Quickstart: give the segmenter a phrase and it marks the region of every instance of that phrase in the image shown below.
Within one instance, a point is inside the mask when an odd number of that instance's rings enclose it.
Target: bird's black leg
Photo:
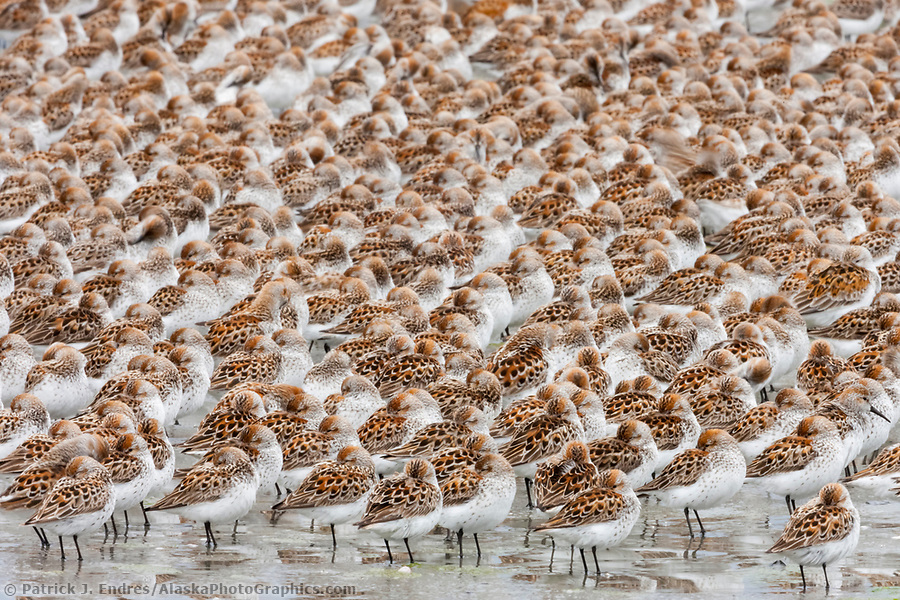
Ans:
[[[806,589],[806,583],[804,569],[802,565],[800,565],[800,570],[802,583],[802,587],[805,592]]]
[[[58,536],[60,549],[61,553],[61,559],[65,561],[65,556],[62,536]]]
[[[689,515],[689,510],[686,506],[684,509],[684,513],[689,531],[689,534],[690,538],[694,538],[694,536],[691,525]]]
[[[73,538],[76,548],[78,560],[79,562],[83,561],[83,559],[77,539],[77,535],[74,535]]]
[[[39,528],[35,527],[33,527],[33,529],[38,536],[40,541],[41,547],[44,548],[47,542],[45,538],[42,534]]]
[[[583,563],[585,574],[586,572],[587,574],[588,570],[584,549],[583,548],[579,548],[580,552]]]
[[[701,533],[701,537],[705,537],[705,529],[699,516],[698,512],[694,509],[694,513],[700,528]]]
[[[408,538],[404,538],[404,543],[406,547],[407,551],[409,555],[410,563],[411,565],[414,561],[413,556],[408,543]]]
[[[480,549],[480,545],[477,537],[477,533],[473,534],[473,535],[476,546],[477,552],[477,556],[480,557],[482,556],[482,553]]]
[[[390,547],[389,542],[386,538],[385,541],[385,545],[388,553],[389,559],[389,563],[392,563],[393,561],[392,555]]]
[[[597,575],[599,576],[600,572],[599,564],[597,556],[597,549],[595,545],[593,548],[592,546],[592,552],[595,564],[596,570]]]
[[[827,566],[828,565],[824,564],[822,566],[824,575],[825,577],[825,588],[827,591],[830,587],[830,585],[827,574]]]
[[[217,547],[217,542],[212,531],[211,524],[207,521],[205,524],[205,528],[207,536],[207,546],[210,546],[210,543],[213,547]]]
[[[457,531],[457,539],[459,547],[459,556],[461,562],[463,558],[463,548],[462,546],[463,530],[461,529]]]
[[[333,549],[336,549],[336,543],[335,528],[334,524],[331,524],[330,526],[332,538],[333,540]]]

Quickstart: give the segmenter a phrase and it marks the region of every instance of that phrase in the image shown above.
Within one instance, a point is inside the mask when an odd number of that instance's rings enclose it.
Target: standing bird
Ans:
[[[853,504],[845,487],[838,483],[829,483],[822,488],[817,496],[794,511],[781,536],[766,553],[783,553],[799,563],[803,588],[806,589],[804,566],[822,566],[827,590],[830,586],[827,574],[827,565],[843,559],[855,549],[859,541],[860,529],[860,516]]]
[[[698,510],[716,507],[731,499],[740,489],[746,474],[746,462],[734,438],[723,430],[711,429],[701,434],[696,449],[689,449],[676,456],[657,477],[636,491],[639,496],[657,496],[664,506],[683,508],[689,531],[690,537],[694,537],[690,522],[689,510],[693,510],[700,528],[701,537],[705,537],[705,529],[699,517]]]
[[[808,497],[823,485],[839,478],[842,470],[843,444],[837,429],[829,419],[819,416],[810,416],[800,422],[795,434],[782,438],[766,448],[747,466],[747,478],[759,481],[762,488],[771,493],[784,496],[790,513],[796,507],[794,502],[797,497]]]
[[[89,456],[78,456],[70,461],[66,468],[64,476],[58,480],[43,500],[35,513],[25,524],[40,528],[58,536],[60,545],[61,557],[65,559],[62,536],[72,535],[76,548],[79,562],[83,560],[77,538],[81,534],[97,529],[110,518],[115,507],[115,490],[109,471],[102,465]]]
[[[563,506],[553,519],[537,527],[535,531],[544,532],[569,544],[579,548],[586,575],[588,570],[584,549],[591,548],[598,575],[600,571],[596,553],[597,547],[608,548],[621,544],[630,533],[640,514],[640,503],[625,474],[617,469],[602,472],[599,476],[601,484],[578,495]]]
[[[573,403],[565,397],[558,397],[547,402],[544,411],[525,421],[516,429],[511,439],[500,448],[500,454],[510,462],[518,476],[525,478],[525,482],[529,509],[533,506],[531,495],[531,484],[535,477],[538,464],[549,459],[564,449],[567,442],[583,440],[584,430]]]
[[[388,554],[389,562],[394,562],[390,547],[390,540],[403,540],[412,564],[413,556],[409,546],[409,540],[423,536],[432,530],[438,522],[442,508],[442,495],[438,485],[434,468],[429,461],[417,458],[409,461],[406,465],[403,473],[398,473],[379,482],[372,492],[363,518],[356,524],[358,528],[373,531],[384,539]]]
[[[535,508],[548,515],[553,516],[561,509],[563,505],[584,490],[594,488],[599,482],[599,471],[591,460],[588,447],[582,441],[576,440],[567,443],[563,450],[538,466],[533,484]]]
[[[210,461],[200,463],[186,475],[174,490],[146,510],[173,510],[185,518],[204,523],[208,546],[216,547],[217,543],[211,528],[212,522],[233,522],[247,514],[254,502],[259,485],[259,477],[248,456],[244,451],[234,447],[227,446],[217,451]]]
[[[350,445],[343,448],[338,454],[336,460],[323,462],[316,466],[285,499],[275,505],[273,510],[296,509],[307,518],[330,525],[334,549],[336,548],[335,525],[357,520],[363,516],[372,490],[378,481],[374,463],[368,452],[360,446]]]
[[[516,490],[516,476],[508,461],[498,454],[487,454],[478,460],[473,467],[460,470],[441,486],[443,505],[439,523],[450,531],[456,531],[459,545],[460,562],[463,556],[462,539],[464,533],[472,533],[475,541],[478,558],[482,555],[477,536],[479,532],[490,530],[502,523],[510,511]]]

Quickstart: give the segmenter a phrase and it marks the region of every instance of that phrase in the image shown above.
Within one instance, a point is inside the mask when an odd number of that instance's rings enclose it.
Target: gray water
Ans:
[[[648,593],[679,598],[773,598],[796,594],[801,588],[797,565],[777,563],[778,557],[765,553],[787,521],[784,502],[746,486],[729,505],[700,514],[708,531],[706,539],[691,541],[681,513],[653,504],[644,506],[643,515],[623,547],[598,554],[603,574],[595,577],[590,555],[591,574],[585,579],[578,554],[570,573],[568,548],[557,548],[551,571],[551,539],[528,530],[541,519],[526,509],[522,485],[511,514],[499,529],[479,536],[484,555],[478,563],[472,538],[464,538],[465,559],[460,567],[457,546],[435,532],[412,545],[416,562],[408,571],[404,567],[408,558],[401,544],[393,545],[395,564],[390,565],[381,539],[348,526],[338,527],[338,549],[333,553],[328,528],[310,529],[309,522],[289,512],[273,526],[268,519],[274,496],[263,496],[232,537],[230,527],[217,529],[218,549],[207,550],[202,527],[166,514],[152,513],[153,525],[145,532],[136,510],[126,537],[119,514],[119,538],[104,538],[102,530],[79,539],[85,560],[78,564],[71,539],[65,540],[68,560],[61,562],[56,539],[50,550],[41,550],[36,535],[11,514],[0,514],[0,594],[4,597],[140,597],[213,598],[217,597],[378,598],[456,598],[466,596],[505,598],[578,598],[599,593],[612,598],[646,598]],[[863,524],[859,549],[838,568],[830,568],[831,598],[900,598],[900,503],[876,503],[855,497]],[[808,598],[826,596],[821,570],[809,570]]]

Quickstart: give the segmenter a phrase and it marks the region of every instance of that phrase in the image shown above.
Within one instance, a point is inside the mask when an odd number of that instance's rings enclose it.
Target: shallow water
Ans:
[[[120,537],[104,539],[102,531],[79,539],[85,560],[79,566],[71,539],[65,540],[68,561],[61,562],[57,545],[42,552],[32,529],[21,526],[19,515],[0,514],[0,593],[2,597],[107,596],[134,598],[150,596],[188,598],[242,597],[459,598],[462,593],[497,598],[577,598],[600,592],[610,598],[646,598],[648,592],[669,597],[742,598],[786,597],[801,590],[798,566],[777,564],[777,557],[764,554],[788,520],[783,501],[746,486],[730,505],[701,514],[709,535],[691,542],[681,513],[650,503],[623,548],[598,554],[603,575],[584,577],[578,554],[570,573],[568,548],[558,548],[550,570],[551,544],[547,537],[528,531],[541,517],[527,510],[522,485],[509,519],[495,531],[478,536],[484,555],[479,564],[471,537],[464,538],[465,559],[460,567],[457,547],[435,532],[412,545],[416,561],[408,573],[401,570],[408,558],[401,544],[392,545],[396,563],[390,565],[381,539],[348,526],[338,527],[338,549],[333,553],[328,528],[311,528],[299,515],[287,513],[273,527],[268,512],[275,496],[263,496],[232,537],[230,526],[217,528],[218,549],[207,550],[202,526],[179,522],[177,516],[154,513],[149,531],[133,524],[125,537],[121,515],[117,515]],[[864,523],[858,551],[839,568],[830,568],[831,598],[900,598],[900,503],[877,503],[854,497]],[[810,569],[806,576],[813,583],[806,597],[824,597],[822,571]]]
[[[700,513],[708,536],[690,540],[682,512],[643,501],[641,518],[622,547],[598,554],[602,575],[596,577],[592,557],[587,553],[590,574],[586,577],[577,552],[570,571],[570,549],[561,547],[554,553],[550,537],[529,530],[544,520],[540,513],[528,509],[521,479],[511,514],[497,530],[478,535],[483,554],[479,562],[471,535],[463,538],[464,558],[460,567],[458,545],[445,539],[443,529],[411,544],[416,562],[407,573],[408,556],[401,542],[391,544],[395,562],[391,565],[382,539],[346,524],[337,528],[338,549],[334,552],[328,527],[310,527],[310,521],[288,510],[272,525],[270,508],[277,500],[274,493],[262,494],[249,514],[240,521],[236,536],[230,526],[220,525],[215,530],[218,548],[207,549],[203,527],[165,512],[150,513],[151,528],[144,530],[139,510],[131,511],[131,526],[126,536],[121,512],[115,514],[120,536],[104,538],[103,530],[78,538],[85,561],[79,566],[71,537],[64,539],[67,561],[61,561],[57,539],[49,550],[42,550],[32,529],[21,525],[31,513],[0,512],[0,598],[20,597],[217,598],[422,598],[435,599],[491,596],[491,600],[596,597],[646,599],[648,593],[675,598],[692,598],[701,593],[705,599],[736,598],[787,598],[801,591],[798,566],[764,553],[779,536],[788,518],[784,501],[747,484],[728,505]],[[837,568],[829,568],[830,589],[827,598],[900,598],[900,502],[871,501],[859,492],[852,497],[861,515],[862,528],[858,550]],[[170,430],[173,445],[194,434],[202,414],[210,410],[222,393],[214,392],[201,411]],[[824,580],[820,569],[808,569],[808,598],[825,597]],[[196,458],[177,453],[177,467],[190,466]],[[315,347],[314,360],[321,360],[321,349]],[[0,476],[3,488],[13,476]]]

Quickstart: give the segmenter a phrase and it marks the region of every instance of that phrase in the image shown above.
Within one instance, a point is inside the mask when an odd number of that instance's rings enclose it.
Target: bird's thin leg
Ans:
[[[588,570],[584,549],[580,548],[580,553],[583,563],[585,574],[586,572],[587,574]]]
[[[805,592],[806,589],[806,585],[805,574],[804,569],[802,565],[800,565],[800,571],[801,575],[802,587]]]
[[[694,538],[694,536],[689,516],[689,510],[686,506],[684,509],[684,513],[689,531],[689,534],[690,538]]]
[[[596,570],[597,575],[599,576],[600,572],[599,564],[597,556],[597,549],[595,545],[593,548],[592,546],[592,552],[595,564]]]
[[[62,536],[58,536],[60,549],[61,553],[61,560],[65,560],[65,556]]]
[[[280,487],[278,483],[275,483],[275,488],[277,497],[280,498],[281,496],[281,491]]]
[[[336,541],[335,528],[334,524],[330,524],[331,533],[333,541],[333,549],[336,549]]]
[[[36,526],[32,528],[38,536],[41,544],[42,549],[45,545],[45,540],[39,529]]]
[[[149,526],[150,524],[145,507],[143,501],[140,502],[140,507],[142,511],[144,519],[144,524],[145,526]]]
[[[79,562],[83,561],[83,559],[77,539],[77,535],[74,535],[73,538],[74,543],[76,547],[77,554],[78,560]]]
[[[205,522],[205,526],[207,537],[207,545],[208,547],[211,543],[213,547],[217,547],[217,542],[212,531],[211,525],[209,521]]]
[[[236,520],[234,521],[233,532],[233,536],[235,536],[237,532],[238,524],[238,520]]]
[[[112,526],[113,531],[114,539],[118,537],[118,535],[116,523],[113,517],[110,517],[110,522]]]
[[[459,549],[459,556],[461,562],[463,558],[463,549],[462,544],[463,532],[462,528],[457,531],[457,538]]]
[[[480,557],[482,556],[482,553],[480,549],[480,545],[477,537],[477,533],[473,534],[473,535],[477,551],[477,556]]]
[[[407,551],[409,555],[410,563],[411,564],[414,562],[413,555],[410,549],[408,542],[408,538],[404,538],[404,543],[406,547]]]
[[[789,512],[789,517],[791,513],[792,515],[791,500],[789,495],[785,497],[786,504]]]
[[[701,537],[705,537],[705,529],[699,516],[698,512],[694,509],[694,513],[700,528],[701,533]]]
[[[389,563],[393,563],[393,560],[389,542],[386,538],[384,541],[388,553],[389,559]]]
[[[827,591],[830,587],[830,585],[827,574],[827,566],[828,565],[824,564],[822,566],[824,575],[825,577],[825,588]]]
[[[532,509],[534,505],[533,505],[531,493],[531,481],[529,478],[525,478],[525,486],[527,498],[527,508]]]
[[[552,572],[552,568],[555,552],[555,541],[552,537],[551,540],[551,545],[552,543],[551,552],[550,563],[549,568],[550,572]]]
[[[126,531],[128,530],[129,526],[129,520],[127,512],[127,510],[124,510],[123,512],[124,516]]]

